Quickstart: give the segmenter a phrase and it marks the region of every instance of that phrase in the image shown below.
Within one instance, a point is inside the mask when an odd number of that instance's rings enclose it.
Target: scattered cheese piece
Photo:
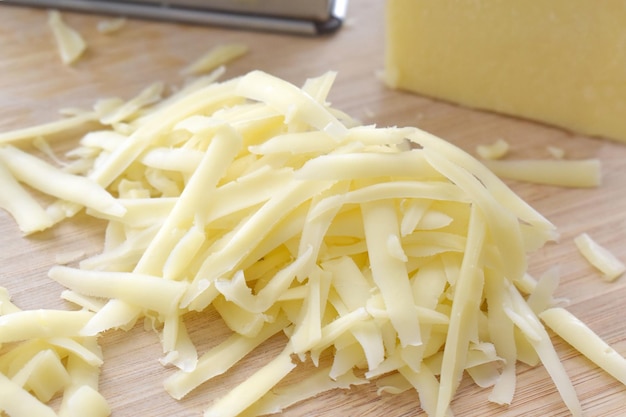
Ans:
[[[195,75],[195,76],[208,73],[246,54],[249,50],[248,45],[237,43],[230,43],[228,44],[222,44],[215,47],[184,68],[181,72],[184,75]]]
[[[62,253],[58,253],[55,257],[55,262],[60,265],[65,265],[71,263],[80,259],[85,256],[85,252],[82,250],[78,250],[70,252]]]
[[[581,254],[595,267],[601,272],[608,281],[613,281],[626,272],[626,266],[623,262],[616,258],[614,254],[605,248],[601,246],[586,233],[582,233],[575,238],[574,241]]]
[[[69,65],[75,63],[85,51],[87,46],[81,35],[74,29],[66,24],[62,19],[61,13],[56,10],[50,10],[49,15],[48,22],[55,38],[62,62]]]
[[[0,143],[5,143],[16,142],[29,139],[33,139],[39,137],[48,137],[52,135],[86,125],[97,120],[97,115],[92,112],[87,112],[68,117],[36,126],[33,126],[6,132],[0,133]]]
[[[122,17],[123,18],[118,18],[112,19],[102,20],[97,23],[97,29],[100,33],[108,35],[115,33],[121,30],[127,23],[126,19]]]
[[[479,156],[484,159],[499,159],[506,155],[509,150],[509,143],[502,139],[499,139],[493,143],[489,145],[480,145],[476,147],[476,151]]]

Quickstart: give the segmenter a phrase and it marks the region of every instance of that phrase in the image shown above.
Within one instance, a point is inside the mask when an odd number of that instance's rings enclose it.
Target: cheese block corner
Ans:
[[[587,135],[606,137],[626,142],[626,0],[561,0],[539,1],[517,0],[386,0],[386,31],[385,82],[391,87],[453,102],[470,107],[488,110],[543,122]]]

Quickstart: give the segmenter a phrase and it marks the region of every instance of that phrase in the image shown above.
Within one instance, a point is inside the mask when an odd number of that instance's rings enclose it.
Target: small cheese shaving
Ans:
[[[215,47],[185,67],[181,72],[184,75],[193,75],[195,76],[208,73],[219,67],[231,62],[249,52],[249,49],[247,45],[238,43],[230,43],[228,44],[222,44]]]
[[[585,258],[590,263],[599,270],[607,281],[614,281],[626,271],[626,265],[621,261],[611,252],[600,245],[586,233],[582,233],[575,238],[574,242],[579,251]]]
[[[75,63],[85,51],[87,46],[80,33],[65,23],[63,20],[60,12],[56,10],[51,10],[49,13],[48,22],[51,29],[59,51],[62,62],[67,65]]]
[[[488,145],[479,145],[476,147],[476,151],[479,156],[484,159],[499,159],[503,157],[508,153],[509,149],[509,144],[505,140],[500,138],[493,143]]]
[[[122,17],[123,18],[118,18],[112,19],[102,20],[97,23],[97,29],[100,33],[108,35],[113,34],[121,30],[127,23],[126,19]]]

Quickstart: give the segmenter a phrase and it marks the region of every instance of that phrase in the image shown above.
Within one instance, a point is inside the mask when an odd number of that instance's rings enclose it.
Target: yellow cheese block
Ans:
[[[596,135],[626,141],[626,0],[552,0],[546,1],[524,0],[387,0],[385,81],[389,86],[477,108],[490,110],[544,122],[587,135]]]

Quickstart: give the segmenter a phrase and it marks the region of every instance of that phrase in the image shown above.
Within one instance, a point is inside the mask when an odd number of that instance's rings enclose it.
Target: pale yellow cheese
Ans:
[[[555,0],[547,2],[520,0],[389,0],[387,10],[387,41],[385,79],[390,86],[470,106],[541,121],[585,134],[603,136],[626,142],[626,24],[626,0],[612,0],[600,2],[592,0]]]
[[[60,12],[56,10],[50,10],[49,13],[48,23],[57,44],[57,46],[62,62],[67,65],[72,64],[77,61],[79,57],[83,54],[87,47],[85,42],[80,33],[65,23],[63,20]]]
[[[44,310],[22,310],[11,301],[8,290],[0,287],[0,366],[0,408],[2,415],[21,416],[77,417],[81,416],[106,417],[112,413],[104,397],[97,392],[100,370],[103,360],[102,352],[96,337],[79,337],[80,330],[93,314],[87,311]],[[56,398],[62,398],[58,414],[49,406],[48,402],[54,402]]]
[[[122,18],[116,18],[112,19],[102,20],[98,22],[96,27],[99,32],[106,35],[112,34],[117,32],[123,28],[126,24],[126,18],[120,17]]]
[[[398,393],[413,386],[420,398],[419,406],[432,417],[449,417],[460,380],[466,372],[480,387],[493,387],[488,400],[510,405],[515,391],[516,362],[543,363],[573,416],[583,414],[573,387],[538,316],[553,304],[558,277],[548,274],[535,281],[527,272],[528,254],[556,237],[555,227],[519,197],[484,164],[448,142],[416,128],[381,128],[359,125],[326,102],[334,73],[306,81],[302,88],[256,70],[237,79],[211,84],[208,77],[162,100],[160,84],[154,84],[129,101],[105,100],[95,107],[101,130],[84,135],[69,157],[86,160],[83,173],[71,174],[7,143],[0,147],[0,160],[7,167],[1,179],[13,191],[20,180],[58,199],[44,209],[52,224],[86,206],[86,214],[107,220],[102,253],[82,260],[78,267],[53,266],[47,276],[66,288],[61,297],[82,307],[80,311],[19,310],[0,287],[0,343],[16,347],[5,354],[0,350],[0,392],[9,392],[15,400],[0,398],[0,407],[17,416],[30,390],[43,401],[63,391],[58,417],[107,416],[111,410],[97,390],[102,355],[96,341],[111,329],[130,330],[139,319],[159,336],[164,356],[158,362],[178,369],[163,382],[166,392],[180,400],[200,385],[239,382],[206,408],[204,416],[241,416],[280,411],[294,403],[331,389],[383,379],[379,390]],[[186,314],[211,308],[232,333],[204,353],[195,347]],[[284,345],[282,352],[262,363],[249,358],[269,338]],[[49,125],[8,135],[12,142],[42,135],[40,129],[62,132],[61,125]],[[1,207],[24,207],[24,203],[9,205],[5,200],[23,199],[24,190],[8,194]],[[255,361],[253,374],[215,379],[223,374],[236,374]],[[320,368],[312,378],[294,375],[310,365]],[[55,416],[38,401],[37,415]],[[590,347],[599,356],[604,344]]]

